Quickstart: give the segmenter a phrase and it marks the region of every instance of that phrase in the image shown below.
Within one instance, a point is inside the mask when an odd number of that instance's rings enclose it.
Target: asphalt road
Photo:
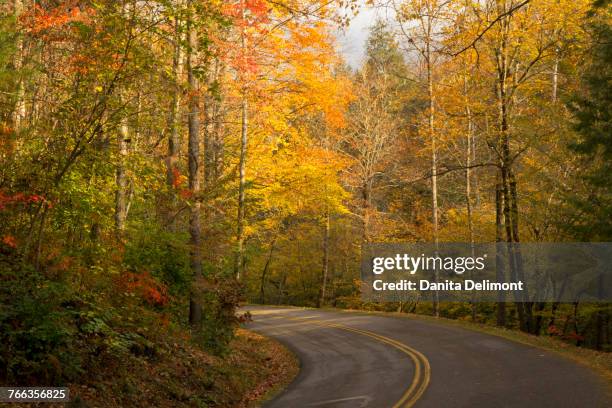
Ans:
[[[287,345],[300,358],[301,370],[297,377],[285,391],[264,406],[269,408],[288,407],[410,407],[539,407],[612,407],[612,400],[607,392],[607,385],[591,370],[555,354],[490,335],[433,322],[411,319],[327,311],[251,306],[244,308],[253,314],[253,322],[248,324],[247,328],[277,339]]]

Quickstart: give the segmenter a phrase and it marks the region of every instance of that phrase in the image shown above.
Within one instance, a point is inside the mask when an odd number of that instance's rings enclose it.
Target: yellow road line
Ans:
[[[395,347],[411,357],[415,365],[415,374],[411,385],[398,402],[394,406],[394,408],[405,407],[412,407],[426,390],[430,381],[431,369],[428,360],[423,354],[412,348],[404,344],[384,336],[371,332],[358,329],[348,328],[344,329],[372,337]]]
[[[414,364],[415,372],[413,379],[409,387],[404,393],[398,402],[394,404],[393,408],[408,408],[413,406],[423,394],[429,385],[431,373],[431,369],[428,359],[419,351],[400,342],[377,333],[325,321],[319,320],[310,320],[312,317],[300,318],[291,318],[287,317],[288,320],[295,320],[313,324],[325,327],[335,328],[356,333],[373,338],[381,342],[392,346],[401,351],[410,357]]]

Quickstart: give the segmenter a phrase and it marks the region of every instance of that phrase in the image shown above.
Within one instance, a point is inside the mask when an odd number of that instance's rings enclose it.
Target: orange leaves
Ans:
[[[15,238],[11,235],[5,235],[2,239],[2,243],[9,247],[14,248],[18,247],[17,246],[17,242]]]
[[[69,63],[72,68],[72,72],[81,74],[85,74],[89,72],[91,67],[95,62],[90,57],[80,54],[75,53],[69,58]]]
[[[179,195],[182,199],[187,200],[193,197],[193,193],[191,190],[185,189],[183,189],[179,191]]]
[[[47,52],[51,54],[58,50],[66,51],[68,46],[72,46],[69,52],[62,54],[63,60],[56,60],[55,65],[62,74],[87,74],[104,63],[98,58],[90,54],[99,48],[92,44],[86,45],[90,40],[90,30],[83,30],[84,27],[93,27],[96,23],[95,17],[96,13],[92,7],[79,6],[79,1],[61,1],[55,8],[49,5],[43,6],[36,4],[20,17],[20,22],[25,34],[45,43],[47,47]]]
[[[240,61],[236,67],[241,70],[248,73],[253,74],[257,72],[259,67],[259,65],[256,60],[254,56],[251,56],[247,55],[242,60],[241,58],[242,62],[241,64]]]
[[[48,10],[37,4],[27,13],[22,18],[24,26],[29,34],[42,36],[45,40],[62,40],[66,35],[65,29],[67,25],[75,22],[79,22],[87,24],[90,23],[90,17],[96,13],[93,9],[88,8],[83,11],[78,7],[76,2],[72,1],[65,1],[56,7]]]
[[[1,124],[0,125],[0,136],[3,138],[8,136],[12,134],[14,130],[8,124],[4,123],[3,123]]]
[[[182,175],[180,171],[176,166],[172,170],[172,188],[178,192],[178,194],[182,199],[187,200],[193,196],[193,192],[188,188],[187,184],[188,178],[184,175]]]
[[[261,51],[254,45],[260,42],[262,37],[268,34],[267,24],[271,21],[268,15],[270,10],[265,0],[241,0],[234,3],[225,5],[222,11],[222,13],[231,19],[233,26],[237,28],[236,35],[240,38],[236,39],[217,39],[217,46],[221,49],[221,54],[225,56],[229,64],[245,79],[245,75],[252,76],[257,73],[261,62],[257,52]],[[236,48],[236,43],[245,44]]]
[[[241,1],[233,4],[224,4],[222,10],[222,14],[228,17],[235,19],[239,18],[241,15],[242,6],[242,2]]]
[[[246,0],[245,2],[247,10],[248,10],[253,14],[257,16],[261,16],[268,12],[268,6],[264,0]]]
[[[252,25],[254,19],[267,21],[267,14],[270,9],[266,1],[264,0],[240,0],[230,4],[225,4],[222,10],[223,14],[236,20],[236,25],[240,27]]]
[[[0,122],[0,154],[12,154],[15,146],[13,138],[14,133],[14,129],[8,125]]]
[[[167,292],[167,288],[153,277],[147,272],[140,273],[124,272],[118,281],[120,287],[130,293],[136,294],[149,304],[155,306],[165,306],[169,300],[169,296]]]
[[[175,166],[172,170],[172,184],[173,188],[178,189],[183,183],[185,177],[181,175],[180,170],[176,167]]]

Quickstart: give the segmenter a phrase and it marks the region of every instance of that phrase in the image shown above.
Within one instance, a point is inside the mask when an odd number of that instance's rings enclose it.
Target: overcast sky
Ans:
[[[365,48],[365,44],[369,33],[369,29],[375,22],[379,18],[386,19],[386,10],[368,8],[361,1],[362,5],[359,13],[356,17],[352,19],[349,28],[338,34],[338,40],[340,49],[346,60],[351,67],[356,68],[360,66],[363,60]]]

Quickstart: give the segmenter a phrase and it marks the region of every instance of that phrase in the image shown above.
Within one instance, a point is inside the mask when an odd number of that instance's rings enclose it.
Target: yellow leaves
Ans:
[[[327,211],[338,213],[347,211],[342,202],[349,199],[348,194],[339,183],[338,174],[347,164],[339,157],[321,147],[325,138],[333,138],[345,124],[344,114],[352,97],[350,80],[336,73],[341,62],[336,52],[333,30],[324,20],[308,19],[296,16],[285,22],[287,10],[270,2],[270,21],[258,25],[258,31],[249,26],[248,54],[259,69],[254,74],[242,74],[237,65],[231,65],[224,78],[225,99],[231,106],[231,115],[237,114],[245,88],[249,104],[247,176],[247,212],[266,215],[250,221],[247,236],[257,235],[260,231],[274,229],[274,223],[267,222],[268,217],[274,220],[298,214],[317,219]],[[227,155],[236,159],[239,146],[232,137],[240,132],[240,119],[228,125],[229,139],[226,148],[233,151]],[[304,2],[297,1],[296,9],[304,8]],[[284,21],[281,26],[273,28],[278,21]],[[239,51],[229,50],[232,55]]]
[[[254,175],[254,184],[259,187],[250,190],[250,194],[268,210],[285,216],[298,213],[314,215],[329,211],[336,213],[346,212],[342,201],[348,198],[348,194],[339,184],[337,174],[343,163],[336,155],[323,149],[298,143],[289,142],[285,148],[272,153],[274,147],[264,144],[257,145],[256,150],[253,154],[257,156],[257,164]]]

